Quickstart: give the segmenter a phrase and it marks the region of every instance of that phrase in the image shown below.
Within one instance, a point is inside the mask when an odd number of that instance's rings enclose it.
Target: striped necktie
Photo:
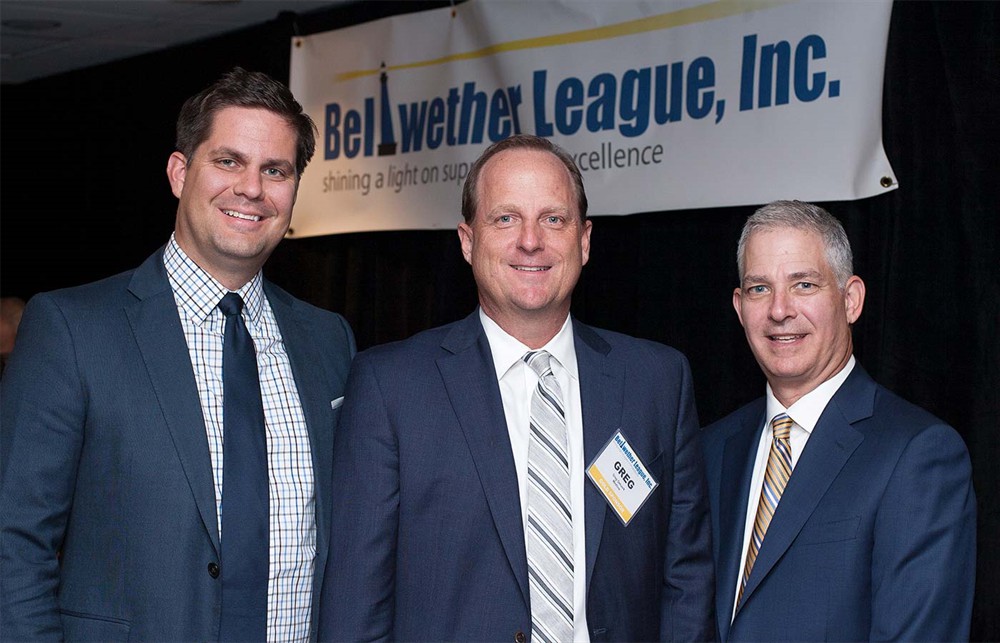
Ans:
[[[738,606],[741,599],[763,540],[775,511],[792,472],[792,463],[790,441],[790,432],[794,422],[787,414],[781,413],[774,418],[771,424],[773,433],[773,438],[767,462],[766,469],[752,534],[747,553],[745,567],[737,601]]]
[[[532,350],[522,358],[540,377],[531,399],[529,417],[528,468],[526,549],[529,571],[529,583],[532,626],[532,641],[543,642],[571,641],[573,637],[574,614],[573,605],[573,540],[567,433],[563,395],[551,369],[549,352]]]

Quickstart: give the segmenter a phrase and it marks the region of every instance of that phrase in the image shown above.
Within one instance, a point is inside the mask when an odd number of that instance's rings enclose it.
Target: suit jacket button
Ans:
[[[525,643],[526,639],[526,638],[525,634],[521,631],[517,631],[514,636],[514,639],[515,643]]]
[[[218,578],[220,571],[219,565],[214,562],[210,562],[207,567],[209,575],[214,579]]]

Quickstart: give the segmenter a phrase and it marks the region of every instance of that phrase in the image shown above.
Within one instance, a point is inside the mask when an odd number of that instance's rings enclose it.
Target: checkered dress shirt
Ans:
[[[267,641],[305,641],[309,640],[316,541],[315,489],[309,438],[304,415],[288,357],[272,310],[262,290],[262,277],[260,273],[238,291],[244,302],[244,321],[255,344],[265,421],[269,474],[269,570],[267,624]],[[213,472],[217,513],[221,538],[225,537],[221,523],[221,504],[223,485],[223,392],[222,369],[224,317],[216,306],[228,290],[191,260],[172,237],[165,250],[164,263],[177,305],[193,368],[204,418]]]

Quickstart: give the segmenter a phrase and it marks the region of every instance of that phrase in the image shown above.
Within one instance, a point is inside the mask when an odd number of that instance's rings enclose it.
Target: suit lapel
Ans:
[[[716,506],[720,507],[719,524],[720,541],[719,562],[716,572],[718,576],[716,599],[717,618],[722,640],[726,639],[731,622],[737,582],[742,572],[740,568],[749,489],[760,432],[763,425],[765,406],[762,401],[752,405],[740,418],[739,424],[726,440],[723,451],[719,492],[720,496]]]
[[[584,450],[584,468],[594,459],[621,423],[624,388],[624,364],[609,358],[610,345],[588,326],[573,320],[575,350],[577,355],[581,397]],[[586,567],[586,586],[589,590],[608,507],[605,499],[595,486],[584,479]]]
[[[817,423],[785,489],[763,542],[743,596],[744,603],[791,544],[832,483],[864,438],[851,424],[866,415],[870,416],[874,397],[874,383],[857,364],[854,370],[829,403]]]
[[[219,539],[215,492],[204,420],[189,354],[174,299],[163,264],[162,248],[135,271],[128,289],[137,299],[124,308],[159,405],[203,522],[217,551],[219,547]]]
[[[441,346],[449,354],[438,359],[437,364],[450,400],[463,432],[491,511],[497,531],[527,606],[529,602],[528,573],[516,470],[491,351],[477,311],[453,327]]]
[[[310,444],[314,475],[316,507],[317,552],[326,552],[330,533],[331,483],[334,430],[332,412],[327,393],[330,382],[334,381],[333,376],[325,371],[324,361],[315,355],[311,338],[321,336],[318,329],[314,332],[309,318],[299,313],[288,296],[265,280],[264,289],[280,330],[284,347],[288,356],[299,397],[299,401],[305,417]],[[322,561],[317,561],[317,573],[322,573],[319,565]]]

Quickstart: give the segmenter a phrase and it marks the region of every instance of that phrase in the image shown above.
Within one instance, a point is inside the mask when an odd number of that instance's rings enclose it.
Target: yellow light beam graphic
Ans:
[[[364,70],[342,72],[334,77],[339,82],[377,74],[381,72],[432,66],[460,60],[467,60],[491,56],[500,53],[609,39],[688,25],[766,9],[793,2],[798,0],[718,0],[706,4],[611,25],[561,34],[530,38],[495,44],[473,51],[453,54],[429,60]]]

